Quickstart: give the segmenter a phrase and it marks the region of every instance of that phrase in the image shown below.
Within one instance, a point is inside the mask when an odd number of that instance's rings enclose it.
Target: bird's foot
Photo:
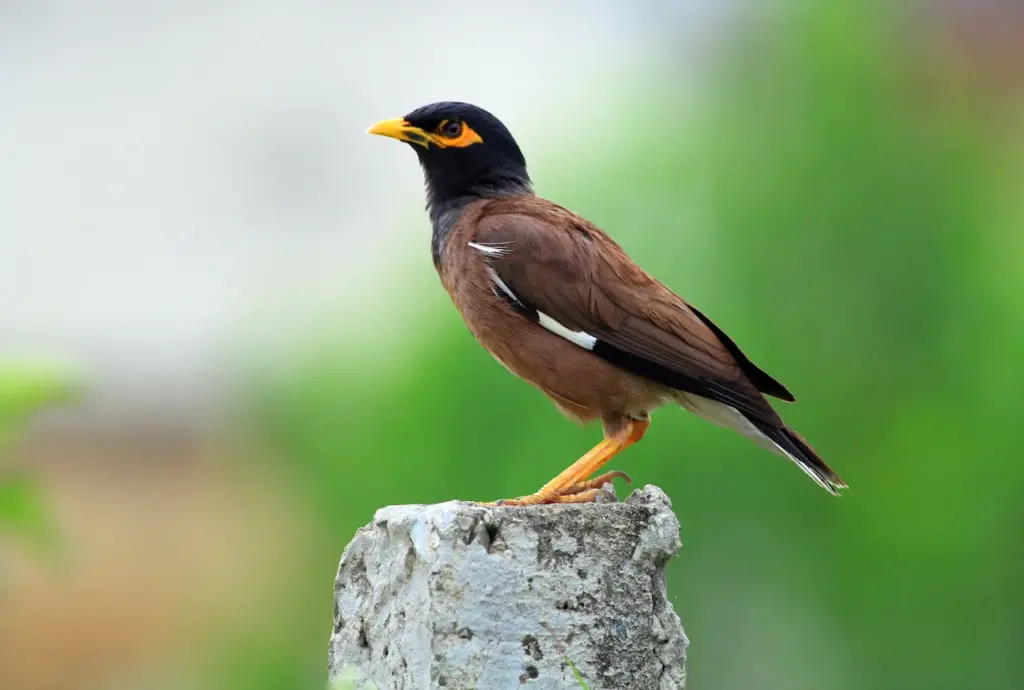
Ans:
[[[611,471],[598,476],[592,479],[574,483],[563,490],[556,492],[542,490],[530,495],[512,499],[506,499],[483,505],[510,506],[523,506],[547,504],[560,504],[597,502],[601,499],[606,499],[612,502],[617,500],[614,493],[603,488],[606,483],[610,483],[615,478],[620,478],[631,484],[631,478],[625,473],[621,471]]]
[[[625,472],[617,470],[613,470],[602,474],[589,480],[578,482],[567,488],[562,495],[570,495],[584,493],[590,490],[600,489],[607,483],[611,483],[613,479],[618,478],[623,480],[627,483],[632,483],[630,476]]]

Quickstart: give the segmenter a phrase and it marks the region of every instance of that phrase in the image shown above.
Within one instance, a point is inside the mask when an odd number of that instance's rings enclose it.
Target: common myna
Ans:
[[[533,494],[501,503],[515,505],[595,501],[610,477],[629,478],[619,471],[589,478],[615,455],[644,436],[652,409],[675,403],[706,419],[735,430],[792,461],[823,488],[835,495],[846,486],[794,429],[788,428],[763,395],[793,402],[792,393],[748,359],[722,329],[635,264],[614,240],[591,222],[534,194],[522,152],[507,128],[489,112],[467,103],[441,102],[418,108],[403,118],[377,122],[367,132],[410,143],[425,171],[427,207],[433,228],[431,247],[434,264],[447,291],[475,337],[501,364],[548,395],[565,415],[583,422],[601,419],[605,439]]]

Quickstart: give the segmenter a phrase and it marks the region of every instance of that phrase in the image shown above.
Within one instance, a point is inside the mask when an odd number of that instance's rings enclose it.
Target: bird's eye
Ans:
[[[458,120],[450,120],[443,122],[440,128],[440,132],[444,137],[452,139],[458,138],[462,134],[463,128],[462,122]]]

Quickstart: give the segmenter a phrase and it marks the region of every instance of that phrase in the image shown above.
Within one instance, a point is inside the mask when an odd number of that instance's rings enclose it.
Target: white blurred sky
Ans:
[[[440,99],[469,100],[490,108],[509,124],[529,154],[574,127],[604,128],[617,92],[601,88],[603,76],[619,76],[659,56],[644,44],[664,21],[679,27],[678,40],[700,42],[723,14],[722,5],[704,0],[636,3],[594,2],[438,3],[416,2],[89,2],[29,0],[0,3],[0,356],[43,353],[84,366],[94,399],[113,409],[155,412],[189,409],[217,387],[218,367],[242,321],[255,310],[277,332],[344,298],[371,272],[406,264],[405,255],[416,255],[429,268],[427,221],[422,213],[421,174],[411,153],[363,134],[367,124]]]

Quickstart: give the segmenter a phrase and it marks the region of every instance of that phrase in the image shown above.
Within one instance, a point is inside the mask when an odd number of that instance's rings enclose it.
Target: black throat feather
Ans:
[[[464,179],[462,184],[452,184],[459,180],[433,174],[430,168],[424,165],[426,184],[426,206],[432,225],[431,251],[434,264],[440,269],[440,258],[447,238],[466,206],[478,200],[528,195],[533,195],[532,185],[524,166],[500,166],[479,172],[471,179]]]

